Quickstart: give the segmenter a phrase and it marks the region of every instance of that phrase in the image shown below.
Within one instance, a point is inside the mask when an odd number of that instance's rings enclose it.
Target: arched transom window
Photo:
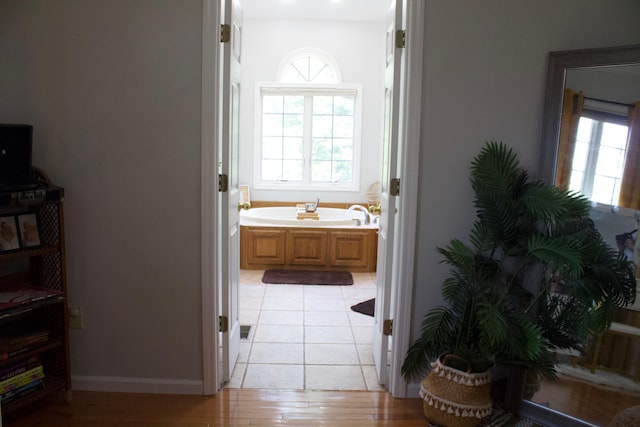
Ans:
[[[322,188],[353,191],[358,188],[360,136],[361,85],[342,84],[340,72],[336,62],[323,52],[306,51],[296,52],[283,60],[275,83],[261,83],[256,86],[256,99],[259,99],[256,121],[256,165],[255,188],[276,188],[281,189]]]
[[[329,59],[322,55],[315,53],[303,53],[297,55],[287,62],[280,75],[279,81],[283,82],[300,83],[316,83],[325,84],[338,83],[338,76],[336,72],[336,68]]]

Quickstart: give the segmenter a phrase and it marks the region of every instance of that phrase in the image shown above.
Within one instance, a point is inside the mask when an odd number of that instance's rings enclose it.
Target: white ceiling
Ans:
[[[276,18],[299,19],[342,20],[359,21],[383,21],[392,0],[240,0],[244,18]]]

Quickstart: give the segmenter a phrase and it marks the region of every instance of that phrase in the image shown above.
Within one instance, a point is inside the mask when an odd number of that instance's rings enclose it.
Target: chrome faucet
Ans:
[[[368,210],[368,209],[363,206],[359,205],[353,205],[348,208],[348,211],[359,211],[363,212],[364,216],[364,224],[368,225],[369,224],[371,223],[371,216]]]

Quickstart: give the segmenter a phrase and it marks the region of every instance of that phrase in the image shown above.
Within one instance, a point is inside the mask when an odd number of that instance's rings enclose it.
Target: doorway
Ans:
[[[376,297],[375,274],[354,274],[354,285],[346,287],[322,287],[291,285],[270,285],[259,283],[263,271],[241,270],[239,286],[239,311],[241,328],[240,353],[227,387],[255,388],[380,390],[374,369],[373,350],[374,318],[350,311],[350,305]],[[370,104],[362,111],[362,139],[370,143],[360,148],[361,171],[358,175],[362,187],[366,188],[371,181],[379,181],[380,149],[382,122],[385,48],[385,16],[391,0],[376,1],[381,7],[377,17],[361,18],[372,9],[370,2],[348,11],[335,21],[313,19],[313,14],[324,13],[319,1],[316,10],[305,9],[306,16],[294,11],[279,10],[291,15],[275,17],[270,12],[278,9],[280,1],[266,11],[261,10],[265,1],[241,1],[243,20],[242,31],[242,92],[240,98],[240,183],[251,185],[251,199],[271,202],[292,201],[283,199],[283,191],[266,188],[254,188],[255,177],[247,172],[255,169],[259,161],[253,154],[256,141],[261,137],[248,129],[261,128],[255,112],[260,99],[255,82],[272,82],[277,80],[276,71],[291,53],[302,48],[324,52],[334,59],[343,84],[361,84]],[[318,195],[325,202],[363,203],[364,195],[359,198],[354,193],[320,191]],[[364,42],[357,60],[351,58],[355,49],[348,50],[344,45],[354,45]],[[288,190],[291,199],[301,201],[307,192]],[[370,64],[366,71],[363,63]],[[342,377],[341,382],[331,379]]]
[[[220,164],[218,150],[215,143],[221,125],[216,119],[216,104],[219,97],[217,59],[221,49],[218,43],[220,6],[215,0],[203,0],[204,15],[203,44],[204,59],[203,64],[203,120],[202,219],[203,240],[202,244],[203,362],[204,394],[215,394],[219,389],[222,377],[220,344],[223,340],[222,336],[215,333],[218,329],[217,317],[222,313],[220,296],[211,284],[220,282],[220,260],[216,256],[220,250],[218,243],[220,239],[219,205],[216,170],[214,166]],[[393,272],[394,281],[399,284],[388,298],[395,314],[393,330],[403,331],[394,336],[390,346],[393,353],[400,354],[408,347],[411,318],[411,294],[414,258],[418,185],[415,179],[406,179],[403,183],[403,197],[398,198],[396,218],[399,224],[397,244],[393,249],[395,265]],[[422,2],[408,1],[405,10],[406,16],[404,21],[407,29],[406,68],[402,71],[406,87],[402,105],[407,112],[404,117],[402,139],[407,141],[402,150],[402,157],[398,161],[401,179],[406,176],[413,177],[418,175],[421,104],[422,48],[423,38],[424,6]],[[396,397],[407,397],[407,385],[400,377],[399,371],[400,357],[392,357],[389,361],[389,373],[388,390]]]

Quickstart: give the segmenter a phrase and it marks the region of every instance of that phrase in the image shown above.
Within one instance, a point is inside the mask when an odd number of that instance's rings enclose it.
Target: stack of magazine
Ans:
[[[2,405],[10,403],[17,399],[21,398],[40,390],[44,389],[44,375],[43,366],[38,355],[33,357],[24,359],[13,364],[0,368],[0,401]]]

